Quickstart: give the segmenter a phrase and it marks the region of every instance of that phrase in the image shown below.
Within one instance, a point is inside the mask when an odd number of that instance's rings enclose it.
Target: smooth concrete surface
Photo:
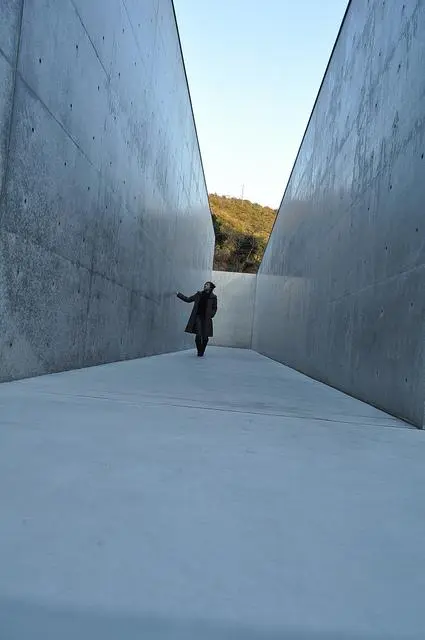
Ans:
[[[174,291],[196,289],[202,281],[211,277],[214,237],[204,177],[173,8],[172,0],[1,0],[0,11],[0,381],[185,348],[192,342],[184,333],[185,311],[175,298]]]
[[[208,639],[273,640],[423,639],[425,571],[423,488],[425,481],[425,434],[377,410],[249,350],[208,348],[205,359],[198,359],[193,350],[8,383],[0,385],[0,567],[0,636],[6,640],[29,638],[60,638],[64,640]]]
[[[422,426],[424,410],[425,227],[424,222],[425,179],[425,0],[394,2],[352,0],[295,163],[259,273],[253,346],[257,350],[327,383]]]
[[[212,278],[216,286],[215,292],[218,298],[218,312],[214,319],[214,336],[211,341],[212,345],[219,346],[251,349],[256,282],[256,275],[232,272],[213,271]]]

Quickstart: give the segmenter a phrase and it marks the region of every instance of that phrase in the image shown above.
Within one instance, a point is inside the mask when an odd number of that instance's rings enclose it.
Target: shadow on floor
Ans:
[[[151,616],[141,616],[75,609],[55,608],[7,598],[0,598],[0,640],[143,640],[300,640],[384,640],[383,636],[357,635],[323,632],[316,633],[282,628],[270,630],[209,621],[176,619]],[[404,638],[402,640],[416,640],[416,638]],[[396,640],[390,638],[387,634],[385,640]]]

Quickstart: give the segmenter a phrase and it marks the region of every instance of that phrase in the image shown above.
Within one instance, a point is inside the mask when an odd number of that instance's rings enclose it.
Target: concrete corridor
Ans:
[[[423,638],[425,578],[425,433],[248,350],[209,348],[206,359],[195,358],[193,350],[14,382],[0,385],[0,636],[2,640],[53,639],[69,640],[162,639],[299,639]]]

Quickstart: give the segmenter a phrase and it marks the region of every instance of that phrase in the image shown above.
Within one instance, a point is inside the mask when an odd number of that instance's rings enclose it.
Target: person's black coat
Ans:
[[[202,335],[205,337],[213,337],[213,325],[212,321],[217,311],[217,296],[211,292],[208,298],[207,302],[205,315],[203,319]],[[199,333],[199,329],[197,325],[198,306],[203,292],[198,291],[194,296],[187,297],[180,293],[177,294],[178,298],[188,303],[194,302],[194,305],[190,317],[185,330],[186,332],[195,334]]]

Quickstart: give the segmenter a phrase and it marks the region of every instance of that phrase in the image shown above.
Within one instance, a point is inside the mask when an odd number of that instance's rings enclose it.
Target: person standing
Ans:
[[[203,357],[210,337],[213,337],[213,325],[212,321],[217,311],[217,297],[213,292],[215,286],[212,282],[208,281],[204,284],[203,290],[196,293],[192,296],[188,297],[177,291],[177,297],[185,302],[194,304],[189,320],[186,327],[185,331],[196,335],[195,341],[198,357]]]

